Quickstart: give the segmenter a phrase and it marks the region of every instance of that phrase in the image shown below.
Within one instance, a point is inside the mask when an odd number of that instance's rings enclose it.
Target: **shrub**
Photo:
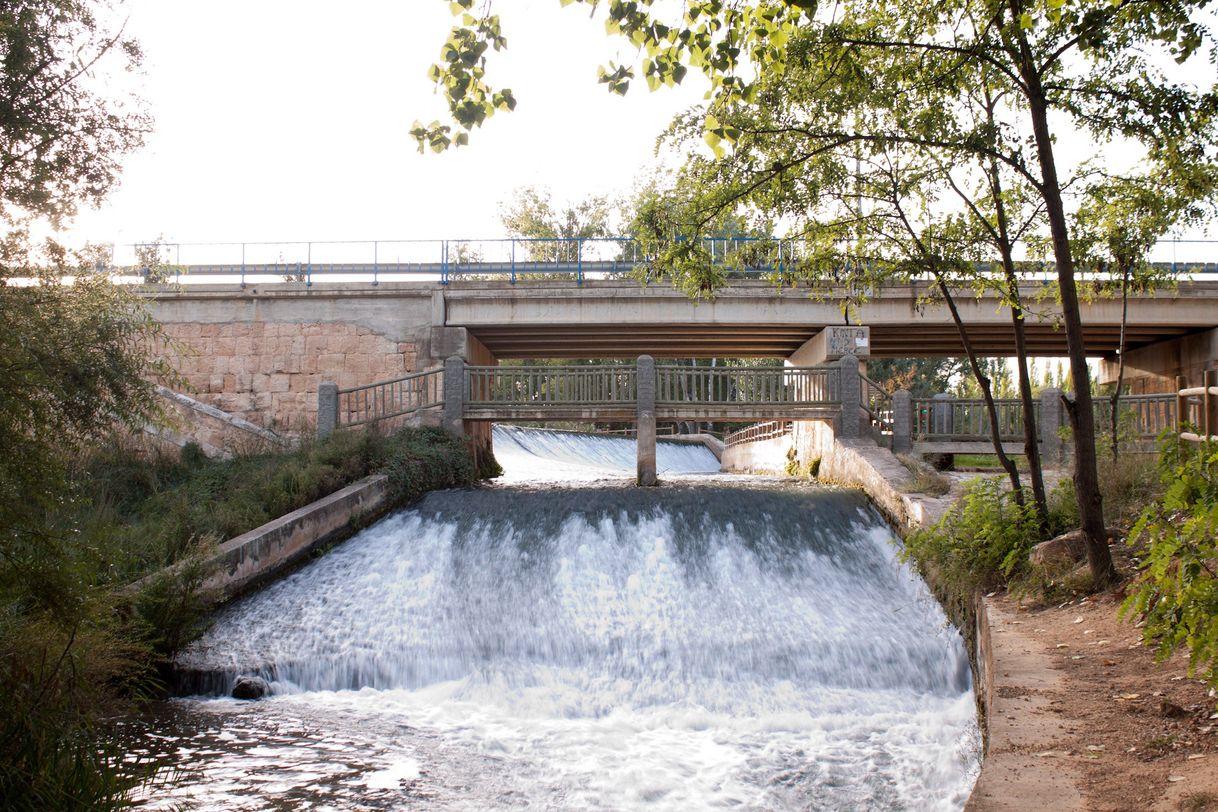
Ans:
[[[961,498],[934,527],[913,532],[906,540],[903,557],[917,562],[923,572],[934,572],[945,587],[961,592],[1000,586],[1022,572],[1027,565],[1027,553],[1039,539],[1034,505],[1029,504],[1022,507],[1017,504],[1001,477],[979,478],[965,484]]]
[[[1121,607],[1122,615],[1131,614],[1145,618],[1144,639],[1157,644],[1157,655],[1163,660],[1182,647],[1189,650],[1190,672],[1206,679],[1213,686],[1218,687],[1218,443],[1205,443],[1199,448],[1185,447],[1176,436],[1161,440],[1160,470],[1165,490],[1162,500],[1146,507],[1130,534],[1130,544],[1139,546],[1141,557],[1136,588]]]

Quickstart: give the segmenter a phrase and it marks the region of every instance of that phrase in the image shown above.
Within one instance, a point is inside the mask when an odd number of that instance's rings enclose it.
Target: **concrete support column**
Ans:
[[[444,387],[443,428],[452,434],[459,436],[464,436],[465,376],[465,362],[460,356],[452,356],[445,361],[443,383]]]
[[[1040,410],[1038,426],[1041,455],[1045,464],[1060,465],[1064,460],[1064,446],[1059,431],[1066,423],[1061,389],[1049,388],[1042,391],[1040,397]]]
[[[839,369],[839,395],[841,406],[841,411],[837,427],[837,437],[842,438],[857,438],[862,436],[860,413],[862,392],[858,357],[848,353],[837,362]]]
[[[894,454],[912,452],[913,445],[912,441],[913,433],[912,396],[908,390],[902,389],[894,393],[892,397],[893,419],[892,450]]]
[[[338,388],[335,383],[324,382],[319,385],[318,396],[317,437],[325,437],[336,429],[338,418]]]
[[[637,457],[637,486],[653,486],[657,484],[656,441],[656,372],[654,359],[648,355],[641,355],[637,361],[637,406],[636,429]]]

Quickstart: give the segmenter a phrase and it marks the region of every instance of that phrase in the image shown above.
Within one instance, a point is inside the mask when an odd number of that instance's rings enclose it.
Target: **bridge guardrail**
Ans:
[[[587,279],[620,278],[650,261],[634,238],[622,236],[597,238],[526,238],[346,241],[275,241],[188,243],[153,242],[109,245],[108,258],[97,270],[139,280],[154,273],[179,283],[195,278],[233,277],[243,285],[247,282],[301,281],[310,286],[319,277],[368,277],[374,285],[386,277],[433,278],[445,283],[458,279],[502,279],[514,283],[529,276],[570,280],[579,285]],[[754,236],[701,237],[698,249],[708,263],[741,277],[780,276],[796,268],[811,253],[806,240]],[[1149,252],[1148,260],[1170,274],[1218,275],[1218,240],[1160,240]],[[1025,250],[1019,258],[1020,274],[1030,279],[1047,279],[1052,273],[1052,262],[1039,260]],[[1079,269],[1082,277],[1103,276],[1103,271]],[[992,263],[979,263],[982,271]]]
[[[509,405],[542,407],[559,405],[588,406],[615,404],[633,404],[637,398],[637,369],[632,366],[569,366],[502,367],[498,366],[466,366],[466,403],[475,406]]]
[[[977,439],[990,440],[990,417],[984,400],[979,398],[960,399],[956,398],[913,399],[913,433],[917,439],[929,441],[967,441]],[[998,422],[999,435],[1004,442],[1023,440],[1023,403],[1017,399],[995,399]],[[1040,408],[1038,402],[1034,408],[1034,417],[1039,420]]]
[[[766,421],[729,433],[724,439],[724,447],[726,448],[747,443],[761,441],[789,435],[793,428],[793,421]]]
[[[687,403],[713,405],[747,404],[758,405],[804,405],[836,403],[839,397],[839,370],[834,367],[728,367],[716,368],[657,365],[656,404]]]
[[[893,431],[893,408],[891,395],[878,384],[863,374],[860,374],[860,406],[866,411],[872,430],[882,435],[891,435]]]
[[[1187,381],[1182,377],[1177,377],[1176,413],[1180,419],[1177,425],[1179,430],[1188,425],[1197,431],[1180,431],[1180,439],[1189,443],[1218,442],[1218,370],[1209,370],[1204,373],[1202,387],[1187,387]]]
[[[350,427],[414,413],[423,409],[441,406],[444,400],[443,381],[443,368],[437,367],[393,379],[335,391],[335,427]]]

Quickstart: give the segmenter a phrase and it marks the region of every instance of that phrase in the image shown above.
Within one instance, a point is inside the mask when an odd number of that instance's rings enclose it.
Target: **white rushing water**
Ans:
[[[593,487],[513,487],[437,493],[375,525],[306,567],[226,610],[205,637],[179,660],[197,690],[224,695],[238,674],[260,674],[273,682],[274,697],[257,703],[201,698],[174,701],[134,750],[167,759],[185,772],[174,790],[148,792],[148,807],[381,809],[408,806],[430,809],[960,809],[975,777],[979,747],[967,661],[961,642],[921,583],[899,560],[888,529],[858,493],[798,487],[738,487],[718,479],[652,489]],[[532,437],[524,447],[575,447],[579,437]],[[616,453],[597,447],[595,468]]]
[[[506,481],[582,481],[600,479],[634,478],[637,470],[637,456],[635,440],[628,438],[496,425],[493,430],[493,444],[495,456],[504,469]],[[656,466],[658,476],[718,473],[720,465],[713,453],[702,444],[660,439],[656,448]]]

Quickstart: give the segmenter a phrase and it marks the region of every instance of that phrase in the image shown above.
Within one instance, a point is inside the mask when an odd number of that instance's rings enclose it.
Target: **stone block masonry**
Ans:
[[[418,354],[416,342],[395,340],[366,326],[340,322],[277,322],[257,321],[222,323],[166,323],[162,355],[182,376],[195,399],[280,433],[310,433],[316,421],[318,387],[325,380],[345,388],[393,378],[417,371]]]

